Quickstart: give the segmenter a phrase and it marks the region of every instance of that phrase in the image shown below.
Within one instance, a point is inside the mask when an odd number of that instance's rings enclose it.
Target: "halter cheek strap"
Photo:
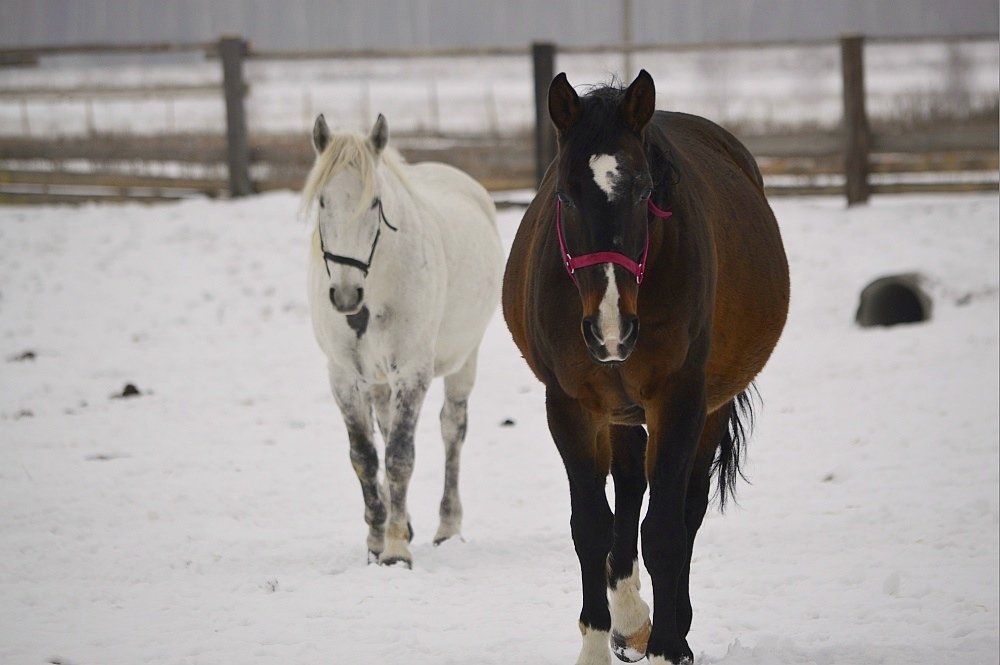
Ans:
[[[336,263],[356,268],[362,271],[366,277],[370,269],[375,251],[381,234],[381,227],[383,223],[390,229],[395,232],[398,228],[389,223],[385,216],[380,197],[376,202],[379,212],[379,222],[376,233],[367,261],[363,262],[358,259],[341,255],[334,254],[326,250],[322,234],[322,226],[318,225],[321,247],[323,253],[324,263],[328,276],[330,276],[329,266],[328,262]]]
[[[642,254],[638,263],[620,252],[608,251],[595,252],[574,257],[569,253],[562,225],[562,207],[561,202],[557,197],[556,206],[556,228],[563,264],[572,280],[576,283],[575,270],[582,268],[607,263],[620,265],[636,277],[637,284],[641,284],[644,278],[649,248],[649,217],[646,218],[645,238]],[[657,218],[664,219],[672,217],[672,212],[661,209],[649,198],[647,202],[649,213]]]

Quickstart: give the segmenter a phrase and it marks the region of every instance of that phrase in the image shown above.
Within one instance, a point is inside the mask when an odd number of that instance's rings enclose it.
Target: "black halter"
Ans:
[[[319,233],[324,260],[324,265],[329,277],[330,275],[328,261],[345,265],[357,268],[367,277],[380,236],[382,223],[393,231],[398,231],[398,228],[389,223],[385,217],[381,199],[376,197],[372,207],[378,206],[379,218],[380,218],[376,233],[367,262],[363,262],[357,259],[331,253],[326,250],[322,234],[321,225],[317,226]]]

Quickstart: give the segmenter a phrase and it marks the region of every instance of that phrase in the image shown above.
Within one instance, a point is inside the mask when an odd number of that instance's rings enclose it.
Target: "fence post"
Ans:
[[[556,49],[553,43],[532,43],[532,54],[535,100],[535,144],[536,186],[540,184],[546,170],[548,166],[555,157],[556,151],[556,141],[555,132],[548,114],[548,90],[554,75],[554,65]]]
[[[243,60],[248,52],[248,43],[240,37],[222,37],[219,42],[219,53],[223,68],[223,81],[226,110],[226,130],[230,196],[234,198],[252,194],[252,188],[249,175],[249,153],[244,101],[246,88],[243,78]]]
[[[840,42],[843,86],[845,156],[844,166],[846,179],[845,190],[848,206],[867,202],[870,194],[870,188],[868,180],[869,171],[870,131],[865,106],[865,96],[863,50],[863,36],[843,36]]]

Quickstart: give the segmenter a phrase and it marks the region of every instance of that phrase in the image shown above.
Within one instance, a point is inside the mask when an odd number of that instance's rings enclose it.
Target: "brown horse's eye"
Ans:
[[[556,195],[559,201],[563,206],[568,207],[573,207],[574,205],[572,199],[568,195],[563,192],[557,192]]]
[[[652,192],[652,188],[646,188],[640,193],[639,197],[639,201],[644,201],[648,200],[651,196]]]

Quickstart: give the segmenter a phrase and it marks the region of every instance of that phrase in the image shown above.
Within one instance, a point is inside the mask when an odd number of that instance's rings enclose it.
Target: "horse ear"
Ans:
[[[389,138],[389,134],[387,122],[384,116],[380,113],[377,118],[369,136],[368,140],[377,156],[387,145]]]
[[[638,134],[642,133],[654,113],[656,101],[654,80],[646,70],[642,69],[627,90],[621,108],[622,117],[628,127]]]
[[[548,95],[548,108],[550,117],[560,134],[566,133],[578,120],[581,110],[580,98],[569,82],[564,72],[557,75],[550,84]]]
[[[317,116],[314,125],[312,135],[313,146],[317,154],[321,154],[329,142],[331,133],[323,114]]]

